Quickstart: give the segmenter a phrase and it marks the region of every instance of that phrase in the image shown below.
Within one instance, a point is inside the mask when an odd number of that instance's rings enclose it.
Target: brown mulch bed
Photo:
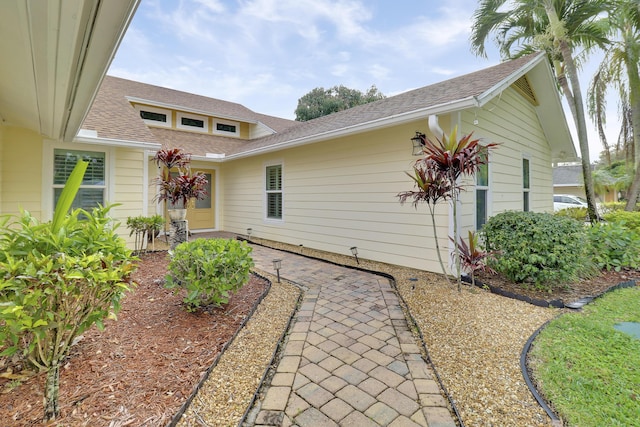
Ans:
[[[162,426],[167,424],[186,400],[226,343],[230,340],[268,286],[267,281],[256,276],[235,294],[226,306],[189,314],[182,306],[182,294],[175,295],[163,287],[162,280],[166,272],[167,260],[166,252],[143,254],[135,277],[138,287],[124,298],[117,321],[105,321],[105,330],[100,332],[95,327],[84,333],[82,340],[73,347],[69,358],[61,372],[60,398],[61,416],[52,425],[79,426]],[[18,387],[15,380],[0,377],[0,425],[5,426],[42,426],[44,374],[22,380]],[[0,374],[10,372],[8,361],[0,359]]]
[[[552,302],[559,302],[566,304],[574,302],[582,298],[589,297],[597,297],[611,288],[621,283],[640,279],[640,271],[636,270],[623,269],[619,272],[613,271],[603,271],[599,274],[593,277],[582,279],[569,285],[556,287],[552,292],[548,292],[536,289],[531,285],[514,283],[500,274],[478,273],[475,280],[499,289],[499,291],[513,294],[517,296],[527,297],[533,300]]]

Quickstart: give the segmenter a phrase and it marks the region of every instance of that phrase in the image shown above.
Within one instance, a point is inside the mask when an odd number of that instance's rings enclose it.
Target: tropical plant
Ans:
[[[163,217],[159,215],[154,215],[150,217],[142,216],[128,217],[126,223],[130,231],[129,237],[135,234],[134,249],[137,252],[142,251],[144,247],[145,241],[150,242],[158,235],[164,223]]]
[[[472,282],[472,286],[475,286],[475,274],[478,272],[487,272],[493,274],[497,272],[487,265],[486,260],[497,253],[496,251],[484,251],[479,242],[478,235],[469,229],[468,234],[468,243],[462,238],[456,243],[452,238],[451,241],[457,245],[460,256],[462,268],[470,274]]]
[[[94,324],[102,329],[103,319],[118,312],[120,299],[132,285],[131,275],[135,269],[134,261],[125,243],[115,232],[118,226],[108,216],[109,207],[98,207],[90,213],[79,208],[67,213],[82,181],[86,163],[79,162],[70,176],[57,203],[53,221],[42,223],[25,211],[13,222],[7,216],[0,225],[0,334],[0,347],[5,347],[0,356],[19,355],[35,367],[46,372],[44,399],[45,419],[53,419],[59,414],[59,379],[60,369],[75,339]]]
[[[186,209],[192,200],[201,200],[205,198],[207,194],[206,186],[208,182],[205,174],[201,172],[192,173],[190,167],[191,155],[178,148],[172,149],[162,149],[157,152],[153,159],[157,166],[162,168],[161,173],[156,179],[159,190],[154,200],[160,202],[167,201],[173,205],[180,204]]]
[[[481,145],[479,139],[472,139],[472,133],[458,139],[456,126],[448,136],[443,135],[441,140],[437,137],[430,139],[422,134],[416,135],[422,139],[424,157],[416,161],[414,168],[414,176],[409,175],[414,181],[418,188],[418,192],[406,192],[397,194],[401,202],[409,198],[414,198],[414,206],[421,201],[427,202],[434,222],[432,206],[441,200],[451,200],[454,232],[454,241],[458,242],[457,213],[457,207],[460,191],[464,188],[457,180],[462,176],[474,176],[480,166],[488,161],[488,151],[496,147],[495,143]],[[455,245],[455,260],[458,283],[458,291],[461,291],[461,262],[457,245]],[[439,257],[442,266],[442,261]]]
[[[604,47],[608,42],[607,35],[606,14],[612,7],[612,1],[606,0],[585,1],[581,0],[482,0],[474,13],[471,40],[472,49],[477,55],[486,56],[485,45],[490,35],[494,32],[503,58],[516,58],[540,49],[546,51],[550,58],[559,87],[566,98],[576,125],[582,162],[583,176],[590,220],[594,222],[598,220],[591,170],[589,149],[583,98],[578,76],[578,67],[575,57],[575,50],[579,47],[584,47],[583,56],[594,47]]]
[[[432,222],[432,226],[438,259],[445,277],[449,282],[449,278],[442,257],[439,244],[435,216],[435,207],[440,201],[444,201],[451,197],[451,183],[441,171],[432,168],[428,168],[422,159],[415,162],[413,166],[414,171],[413,175],[406,173],[414,182],[415,190],[402,192],[398,194],[400,203],[403,204],[408,200],[412,200],[413,207],[417,209],[418,204],[422,202],[427,204]]]
[[[173,289],[186,289],[186,295],[184,301],[187,311],[194,311],[203,306],[219,306],[228,302],[231,293],[236,291],[248,282],[251,268],[255,265],[250,255],[252,248],[243,241],[227,239],[197,239],[193,241],[182,243],[176,247],[169,265],[169,273],[166,277],[166,287]]]

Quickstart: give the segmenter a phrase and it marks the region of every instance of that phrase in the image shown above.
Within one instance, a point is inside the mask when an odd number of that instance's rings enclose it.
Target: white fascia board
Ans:
[[[478,106],[477,101],[474,97],[466,98],[413,111],[399,114],[363,123],[342,128],[308,136],[287,141],[227,156],[226,159],[230,160],[243,158],[309,144],[340,137],[407,123],[436,114],[442,114],[464,109]]]
[[[74,138],[73,142],[77,143],[94,144],[99,144],[103,145],[116,147],[137,148],[149,150],[159,150],[163,145],[159,143],[145,142],[123,140],[104,138],[95,138],[83,136],[79,136]]]
[[[177,110],[195,114],[215,117],[242,122],[253,124],[257,124],[258,121],[251,119],[234,117],[234,116],[223,115],[210,111],[201,110],[178,105],[161,102],[130,96],[126,96],[125,98],[132,103],[142,104],[164,108],[172,110]]]
[[[66,141],[73,140],[78,130],[86,117],[108,68],[111,63],[138,6],[140,0],[111,0],[96,3],[98,7],[94,20],[87,28],[82,47],[83,51],[79,54],[78,58],[81,62],[77,73],[74,77],[69,90],[70,98],[70,103],[65,122],[62,127],[61,136]]]

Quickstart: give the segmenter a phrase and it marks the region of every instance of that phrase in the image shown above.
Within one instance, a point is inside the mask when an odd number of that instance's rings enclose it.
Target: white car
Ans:
[[[566,208],[575,207],[582,207],[587,208],[587,204],[586,200],[581,197],[573,195],[554,195],[554,211],[558,211]]]

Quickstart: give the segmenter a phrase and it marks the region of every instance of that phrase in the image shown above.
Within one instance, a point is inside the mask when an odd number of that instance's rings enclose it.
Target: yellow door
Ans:
[[[196,201],[194,206],[188,207],[187,214],[188,225],[190,230],[207,229],[211,229],[215,228],[215,196],[214,192],[215,186],[215,170],[201,170],[207,176],[207,195],[205,199]]]

